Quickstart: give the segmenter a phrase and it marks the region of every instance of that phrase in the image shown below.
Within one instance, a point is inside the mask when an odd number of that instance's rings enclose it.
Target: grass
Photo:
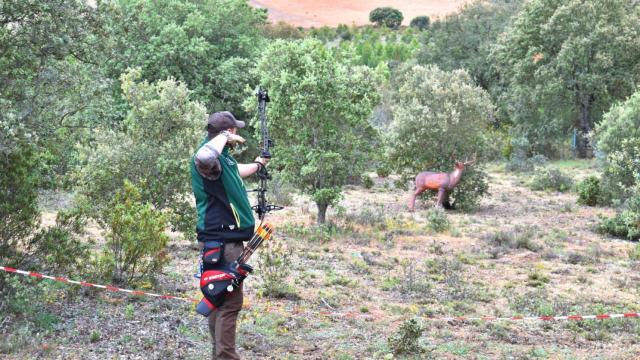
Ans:
[[[491,170],[491,196],[483,200],[479,211],[468,214],[457,211],[443,212],[451,228],[441,232],[431,230],[425,212],[409,213],[405,210],[408,191],[384,190],[378,183],[371,191],[357,186],[349,188],[339,210],[328,213],[331,224],[318,229],[313,223],[313,210],[299,211],[310,199],[295,195],[291,211],[273,212],[268,219],[275,225],[278,238],[291,252],[288,264],[274,271],[283,277],[273,282],[293,285],[296,297],[277,298],[263,295],[265,270],[258,255],[251,259],[256,268],[245,283],[246,308],[240,313],[238,344],[242,358],[261,359],[345,359],[514,358],[518,359],[565,358],[585,359],[605,349],[612,358],[631,358],[640,352],[640,322],[634,319],[578,322],[442,322],[422,317],[453,316],[475,316],[554,315],[636,311],[638,254],[635,243],[612,240],[593,231],[591,226],[606,209],[575,206],[576,194],[535,192],[519,182],[520,175]],[[210,346],[206,322],[188,305],[161,300],[112,301],[121,295],[63,285],[59,288],[47,287],[21,294],[23,301],[0,321],[0,332],[7,335],[0,341],[0,358],[68,358],[117,357],[126,352],[127,356],[145,358],[199,358],[209,356]],[[158,277],[153,289],[173,293],[177,288],[198,296],[191,275],[196,258],[188,242],[178,237],[172,240],[171,264]],[[394,355],[388,340],[398,334],[400,327],[412,318],[425,329],[416,338],[421,351]],[[586,175],[595,171],[592,163],[552,162],[549,166]],[[65,351],[71,343],[85,343],[72,354]],[[17,288],[32,288],[18,285],[36,281],[16,277]],[[30,307],[43,310],[41,315],[28,317]],[[52,344],[46,351],[41,348],[42,343]]]

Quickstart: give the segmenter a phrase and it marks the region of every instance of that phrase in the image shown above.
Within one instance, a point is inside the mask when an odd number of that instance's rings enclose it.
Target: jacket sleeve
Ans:
[[[218,179],[222,172],[222,168],[219,161],[219,152],[209,143],[207,143],[198,150],[194,157],[195,164],[197,170],[203,178],[213,181]]]

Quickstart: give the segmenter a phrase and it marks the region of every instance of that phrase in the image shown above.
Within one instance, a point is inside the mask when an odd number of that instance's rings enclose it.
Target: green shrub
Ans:
[[[476,209],[480,204],[481,198],[488,194],[488,186],[487,174],[483,171],[474,167],[470,167],[465,170],[459,183],[454,189],[449,196],[450,201],[453,208],[468,212]]]
[[[420,344],[419,340],[425,329],[414,319],[410,319],[403,323],[395,334],[388,338],[388,345],[392,352],[397,355],[402,354],[416,354],[424,352],[424,347]]]
[[[379,26],[385,26],[393,29],[398,28],[401,24],[404,18],[402,14],[399,10],[389,7],[380,7],[371,11],[369,15],[369,20]]]
[[[439,207],[435,207],[427,210],[426,215],[428,227],[432,230],[436,232],[442,232],[450,228],[450,224],[448,218],[446,214],[445,210]]]
[[[556,169],[552,169],[548,168],[543,170],[536,173],[531,181],[530,186],[532,190],[544,190],[564,192],[570,190],[574,181],[569,176]]]
[[[602,233],[609,234],[614,236],[631,240],[640,240],[640,189],[635,192],[633,196],[628,199],[618,213],[612,217],[603,219],[597,229]]]
[[[527,249],[531,251],[536,252],[541,249],[540,245],[533,241],[537,232],[535,227],[529,226],[521,226],[519,225],[509,230],[500,230],[496,232],[483,235],[483,238],[487,240],[491,244],[496,247],[506,249]]]
[[[388,177],[390,175],[391,171],[391,170],[388,166],[384,165],[379,165],[376,169],[376,173],[379,177],[384,178]]]
[[[640,133],[640,90],[623,102],[614,106],[604,115],[602,120],[596,127],[595,131],[596,149],[604,154],[604,169],[601,186],[603,199],[608,202],[621,203],[632,196],[640,182]]]
[[[545,164],[547,160],[545,156],[538,154],[530,156],[531,148],[529,141],[524,137],[513,137],[503,150],[503,154],[508,160],[505,166],[505,170],[512,172],[529,172],[535,170],[536,166],[541,166]]]
[[[14,151],[8,154],[0,151],[0,200],[0,247],[0,263],[9,266],[19,266],[23,258],[23,251],[33,231],[38,227],[40,213],[38,207],[37,200],[39,177],[33,166],[36,161],[35,148],[27,145],[18,145]],[[0,278],[0,286],[3,283]]]
[[[137,279],[152,276],[161,269],[168,260],[165,250],[169,238],[164,232],[167,222],[165,215],[153,208],[151,204],[141,201],[141,188],[147,185],[144,182],[140,184],[140,188],[126,180],[122,189],[117,191],[107,211],[101,215],[107,231],[106,239],[105,258],[108,273],[116,283],[125,283]]]
[[[412,27],[416,28],[420,30],[424,30],[428,28],[430,23],[430,18],[427,16],[418,16],[414,18],[413,18],[410,23],[410,27]]]
[[[82,147],[80,153],[83,165],[76,174],[79,192],[86,197],[91,199],[92,215],[97,215],[109,210],[108,206],[125,179],[138,183],[144,180],[148,186],[139,189],[144,202],[149,202],[156,210],[169,211],[173,227],[182,232],[186,236],[195,237],[196,214],[190,195],[192,193],[189,168],[192,155],[195,148],[204,135],[202,128],[206,118],[204,106],[190,100],[191,93],[184,83],[169,79],[152,84],[141,80],[141,70],[135,69],[123,74],[120,78],[123,94],[129,106],[128,113],[121,125],[122,130],[114,131],[101,130],[95,141]]]
[[[362,184],[364,188],[369,189],[373,188],[374,184],[373,180],[368,175],[364,174],[363,176],[362,174]]]
[[[601,198],[600,183],[598,178],[594,176],[590,176],[576,185],[576,189],[578,193],[578,204],[590,206],[595,206],[602,202]]]
[[[271,181],[267,184],[269,192],[267,194],[269,201],[282,206],[289,206],[293,204],[294,200],[293,196],[295,192],[295,188],[281,177],[276,174],[274,174]]]
[[[487,193],[486,175],[477,168],[486,160],[489,149],[491,120],[489,116],[494,108],[488,93],[474,83],[472,78],[464,70],[444,71],[435,66],[413,66],[404,69],[395,77],[393,86],[397,89],[391,99],[393,119],[388,138],[389,149],[387,162],[400,177],[403,185],[405,179],[413,179],[417,173],[427,170],[432,171],[452,172],[454,167],[454,159],[476,158],[478,166],[466,168],[460,183],[451,195],[456,206],[464,210],[469,210],[478,205],[481,197]],[[416,149],[428,149],[423,151],[416,151]]]
[[[295,290],[287,281],[287,277],[290,272],[292,251],[284,247],[281,243],[273,238],[267,242],[263,248],[259,250],[259,256],[260,264],[257,273],[261,280],[261,291],[264,296],[276,298],[297,298]]]

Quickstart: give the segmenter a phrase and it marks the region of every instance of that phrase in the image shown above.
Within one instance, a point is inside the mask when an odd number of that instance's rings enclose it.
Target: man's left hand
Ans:
[[[263,158],[259,156],[260,157],[257,157],[254,161],[262,164],[262,165],[266,166],[269,161],[269,159],[265,158]]]

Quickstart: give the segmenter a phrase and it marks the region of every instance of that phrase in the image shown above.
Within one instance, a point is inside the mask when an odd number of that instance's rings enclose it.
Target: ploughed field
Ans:
[[[440,316],[523,316],[638,312],[638,264],[627,255],[635,243],[608,238],[592,231],[600,216],[614,213],[610,208],[593,208],[576,205],[576,194],[531,191],[526,185],[529,176],[504,173],[498,165],[490,167],[490,194],[475,213],[448,212],[450,228],[439,234],[430,229],[426,214],[429,203],[418,201],[416,213],[405,211],[409,192],[394,189],[393,179],[374,178],[374,188],[348,187],[340,208],[328,214],[334,225],[321,231],[314,228],[314,205],[304,197],[294,197],[292,205],[267,217],[276,227],[276,237],[251,261],[258,270],[245,282],[246,300],[238,331],[240,354],[247,359],[390,359],[389,337],[397,336],[400,325],[413,318],[424,330],[417,340],[422,352],[392,358],[503,359],[631,359],[640,356],[640,319],[540,322],[435,321],[428,318]],[[191,305],[177,301],[134,298],[116,293],[52,284],[38,305],[41,320],[28,324],[15,317],[0,320],[2,356],[11,359],[40,358],[93,359],[109,358],[144,359],[176,358],[199,359],[209,356],[210,347],[205,319],[196,313]],[[175,234],[168,251],[172,260],[153,287],[157,292],[200,297],[193,275],[197,253],[194,245]],[[597,171],[589,162],[564,162],[551,165],[574,171],[575,180]],[[276,283],[280,298],[267,295],[265,269],[287,274],[286,279]],[[263,255],[269,250],[287,257],[288,266],[280,268]]]
[[[388,6],[396,8],[402,12],[404,16],[403,24],[407,25],[416,16],[442,17],[447,14],[455,12],[466,0],[423,0],[419,1],[407,0],[395,0],[391,1],[375,0],[356,0],[346,1],[326,0],[322,1],[306,0],[289,1],[283,0],[250,0],[249,2],[252,6],[269,9],[269,20],[273,22],[284,21],[296,26],[313,27],[329,26],[334,27],[340,24],[350,24],[363,25],[369,23],[369,13],[375,8]]]

